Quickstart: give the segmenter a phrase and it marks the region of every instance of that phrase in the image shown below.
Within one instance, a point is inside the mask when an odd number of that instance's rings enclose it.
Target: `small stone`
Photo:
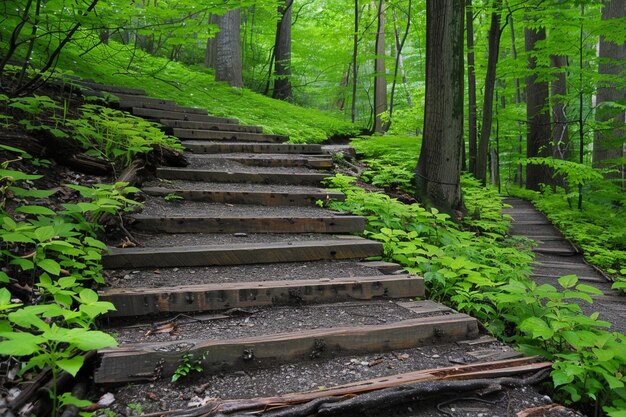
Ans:
[[[440,355],[436,354],[431,356],[433,357],[431,358],[436,358],[434,359],[439,358],[440,358]]]
[[[139,270],[135,270],[135,271],[130,272],[133,274],[138,274],[141,272]]]
[[[127,280],[131,278],[131,275],[129,274],[127,274],[123,276],[123,279]]]
[[[247,233],[234,233],[234,235],[232,236],[237,237],[247,237]]]
[[[178,272],[179,270],[179,268],[173,268],[174,273],[175,272]]]

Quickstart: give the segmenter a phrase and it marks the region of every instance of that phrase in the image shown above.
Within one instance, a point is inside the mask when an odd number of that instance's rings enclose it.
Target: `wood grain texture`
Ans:
[[[157,177],[162,179],[175,180],[202,181],[208,182],[229,183],[270,184],[305,185],[320,186],[323,179],[327,178],[329,174],[314,172],[305,172],[291,173],[266,171],[264,172],[245,172],[210,170],[195,168],[171,168],[157,168]]]
[[[208,154],[225,153],[273,153],[296,154],[323,154],[321,145],[315,144],[283,144],[261,143],[210,143],[198,141],[183,141],[182,144],[189,150],[195,153],[204,153]]]
[[[288,136],[268,134],[236,131],[208,130],[175,128],[171,131],[173,135],[181,139],[202,140],[221,140],[234,141],[253,142],[276,143],[283,143],[289,140]]]

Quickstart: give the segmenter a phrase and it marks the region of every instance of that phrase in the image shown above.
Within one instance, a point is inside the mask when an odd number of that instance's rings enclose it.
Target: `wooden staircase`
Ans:
[[[146,201],[144,212],[133,216],[132,231],[140,246],[114,249],[102,259],[113,285],[100,292],[101,299],[112,302],[118,310],[109,314],[121,346],[100,351],[100,364],[95,374],[95,383],[152,381],[172,375],[186,352],[201,358],[205,373],[226,372],[276,366],[282,363],[315,360],[324,361],[340,355],[368,352],[388,352],[434,344],[447,344],[479,337],[478,321],[435,302],[424,300],[424,279],[404,272],[398,265],[379,261],[384,249],[381,243],[355,236],[365,228],[365,218],[315,207],[316,200],[343,199],[343,194],[322,189],[321,181],[331,173],[332,160],[318,145],[289,144],[286,137],[265,134],[260,126],[241,126],[236,119],[211,117],[204,110],[182,107],[171,101],[145,97],[143,91],[91,84],[89,88],[118,95],[120,108],[161,123],[165,130],[181,138],[192,164],[186,168],[159,167],[156,179],[143,185]],[[248,330],[238,312],[263,318]],[[275,324],[291,313],[302,326]],[[336,317],[329,326],[327,319],[318,323],[318,317]],[[148,324],[146,318],[164,323]],[[180,324],[189,318],[192,324]],[[166,196],[177,196],[168,202]]]

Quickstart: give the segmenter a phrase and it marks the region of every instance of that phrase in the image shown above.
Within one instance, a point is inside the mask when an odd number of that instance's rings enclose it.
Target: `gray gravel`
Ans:
[[[275,173],[292,173],[296,174],[305,173],[317,173],[321,171],[306,168],[304,167],[260,167],[241,164],[233,161],[217,158],[207,159],[189,158],[190,165],[185,169],[200,169],[204,170],[225,172],[258,173],[268,174]]]
[[[144,183],[142,187],[158,187],[176,190],[179,189],[204,191],[202,190],[219,191],[263,192],[301,193],[312,193],[325,192],[324,188],[308,186],[281,185],[273,184],[255,184],[233,183],[220,183],[202,182],[158,179],[158,180],[149,181]]]
[[[243,244],[247,244],[306,241],[339,240],[337,236],[321,234],[214,234],[203,233],[187,234],[157,234],[134,232],[134,237],[143,245],[147,247],[164,247],[181,246],[204,245]]]
[[[354,327],[372,325],[381,325],[419,317],[409,310],[399,306],[393,302],[377,300],[373,301],[354,303],[339,303],[318,305],[277,307],[266,307],[246,310],[254,313],[226,319],[205,321],[200,323],[194,322],[178,325],[173,333],[156,333],[147,335],[150,325],[144,327],[118,328],[113,329],[117,335],[118,343],[168,342],[188,339],[205,340],[224,340],[284,333],[292,333],[305,330],[320,329],[329,329],[339,327]]]
[[[198,285],[202,284],[267,281],[300,279],[345,278],[364,276],[379,276],[383,275],[378,269],[361,265],[356,261],[318,261],[316,262],[298,262],[275,264],[260,264],[233,266],[171,268],[143,270],[116,270],[108,271],[107,285],[114,287],[137,288],[145,287],[152,288],[184,284],[189,285]]]
[[[335,215],[342,215],[340,213],[329,210],[316,207],[300,206],[270,206],[248,205],[239,205],[216,203],[185,201],[177,200],[168,202],[164,198],[152,197],[147,197],[144,203],[144,209],[141,214],[160,216],[205,216],[214,218],[227,217],[278,217],[282,218],[287,217],[311,217]]]

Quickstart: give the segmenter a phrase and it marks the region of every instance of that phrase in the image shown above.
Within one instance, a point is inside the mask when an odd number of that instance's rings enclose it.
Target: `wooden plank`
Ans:
[[[159,120],[157,119],[167,119],[186,120],[206,122],[229,123],[238,123],[237,119],[224,118],[205,115],[206,114],[196,114],[177,111],[167,111],[155,109],[152,109],[137,107],[132,108],[132,113],[137,116]]]
[[[140,97],[132,100],[128,99],[120,100],[118,106],[123,109],[131,109],[138,108],[160,110],[170,112],[180,112],[188,114],[208,115],[208,111],[204,109],[192,107],[181,106],[174,102],[168,101],[161,102],[149,100],[144,100]]]
[[[219,123],[201,122],[181,120],[175,120],[161,119],[160,122],[165,126],[171,129],[176,128],[191,129],[215,130],[220,131],[241,132],[256,133],[263,133],[263,128],[259,126],[224,123]]]
[[[122,94],[119,93],[114,95],[118,98],[120,107],[126,108],[131,107],[151,107],[148,105],[162,105],[177,106],[177,103],[175,101],[152,97]]]
[[[358,265],[377,269],[384,274],[393,274],[403,272],[404,268],[399,264],[390,262],[382,261],[369,261],[365,262],[360,262]]]
[[[404,308],[408,309],[413,312],[420,315],[433,314],[452,313],[456,313],[456,311],[442,304],[429,300],[419,300],[421,301],[398,302],[397,304]]]
[[[198,181],[225,183],[271,184],[306,185],[319,186],[323,179],[327,178],[329,174],[314,172],[290,172],[292,173],[267,171],[263,172],[239,172],[229,171],[229,172],[195,168],[157,168],[157,177],[162,179],[175,180]]]
[[[228,143],[216,143],[196,141],[183,141],[182,144],[189,150],[195,153],[215,154],[218,153],[274,153],[297,154],[322,154],[322,149],[320,145],[314,144],[288,144],[282,143],[278,144],[268,143],[236,143],[232,142]]]
[[[181,139],[198,140],[221,140],[230,141],[253,142],[278,143],[282,143],[289,140],[288,136],[258,133],[254,133],[235,131],[207,130],[188,129],[175,128],[171,131],[173,135]]]
[[[240,157],[236,156],[224,156],[223,159],[248,166],[273,167],[305,167],[315,169],[324,169],[333,167],[333,161],[329,158],[315,158],[299,157],[291,158],[287,157],[283,158],[256,156],[251,157],[247,156]]]
[[[134,220],[133,227],[140,230],[154,231],[170,233],[237,233],[241,232],[248,233],[350,233],[363,232],[365,225],[365,219],[359,216],[324,215],[317,217],[265,217],[255,216],[221,217],[217,218],[204,216],[153,216],[139,214],[131,216]]]
[[[573,248],[571,249],[561,248],[539,247],[535,247],[537,248],[533,248],[533,252],[540,253],[556,255],[568,256],[572,256],[577,254],[578,252]]]
[[[117,94],[138,95],[142,96],[146,95],[146,91],[142,89],[133,88],[117,86],[107,85],[96,83],[92,81],[82,80],[77,83],[97,91],[102,91]]]
[[[431,317],[408,320],[382,325],[320,329],[229,340],[191,340],[166,343],[138,344],[100,351],[101,363],[95,374],[95,383],[113,383],[170,377],[179,364],[181,356],[185,352],[193,353],[196,358],[206,354],[202,367],[207,372],[213,372],[227,368],[233,369],[244,368],[253,364],[257,366],[278,361],[291,361],[307,358],[314,352],[324,355],[339,352],[378,352],[384,350],[404,349],[444,341],[448,342],[478,336],[478,325],[476,320],[464,314],[455,314],[442,317]]]
[[[246,191],[232,190],[228,191],[214,190],[195,190],[173,189],[158,187],[145,187],[142,191],[147,194],[153,196],[165,196],[169,194],[175,194],[180,196],[187,200],[196,201],[204,201],[217,203],[240,204],[248,204],[274,206],[314,206],[318,200],[326,201],[331,200],[344,201],[345,197],[344,193],[327,191],[320,189],[316,191],[290,192],[258,191]]]
[[[382,255],[382,244],[364,239],[358,240],[329,240],[278,242],[254,244],[205,245],[149,248],[112,248],[110,254],[104,255],[102,261],[105,268],[177,267],[186,266],[207,266],[306,261],[341,259],[358,259]]]
[[[100,292],[100,299],[114,304],[118,310],[108,313],[107,317],[139,316],[163,313],[213,311],[240,308],[308,303],[322,303],[351,300],[369,300],[382,297],[389,298],[419,297],[424,295],[424,281],[419,276],[394,276],[353,277],[347,278],[271,281],[240,283],[227,283],[155,288],[109,289]]]

